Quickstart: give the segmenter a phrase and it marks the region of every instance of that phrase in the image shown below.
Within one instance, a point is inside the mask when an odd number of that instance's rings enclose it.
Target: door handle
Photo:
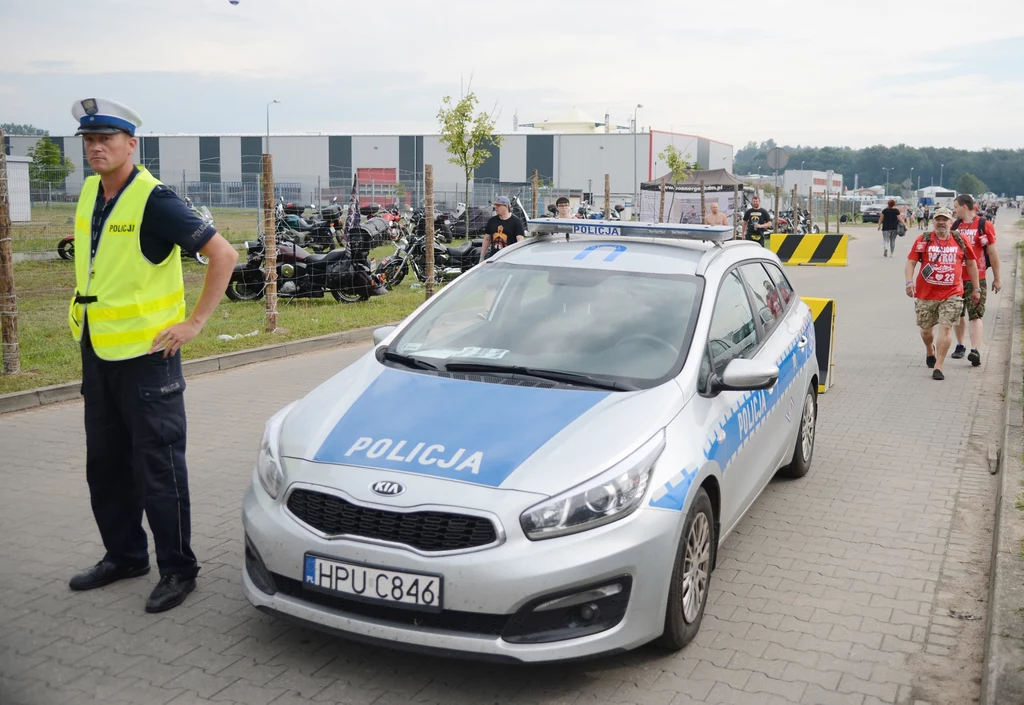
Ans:
[[[807,337],[802,335],[797,345],[797,347],[802,348],[806,347],[809,341]]]

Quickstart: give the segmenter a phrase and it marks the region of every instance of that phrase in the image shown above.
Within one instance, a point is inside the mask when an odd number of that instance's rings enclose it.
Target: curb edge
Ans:
[[[186,375],[196,375],[227,370],[252,363],[278,359],[371,339],[374,329],[398,323],[385,323],[311,338],[307,338],[185,361],[181,364]],[[0,415],[80,398],[81,379],[71,382],[23,391],[0,395]]]
[[[1020,528],[1024,523],[1015,506],[1024,473],[1024,431],[1020,412],[1024,390],[1024,364],[1021,339],[1022,327],[1021,305],[1024,300],[1024,282],[1021,277],[1021,267],[1024,251],[1017,250],[1014,259],[1014,294],[1011,312],[1011,334],[1009,362],[1006,374],[1003,425],[998,468],[1000,476],[997,484],[988,598],[988,611],[984,639],[984,651],[980,705],[994,705],[1024,700],[1024,673],[1021,669],[1024,656],[1021,651],[1021,641],[1024,637],[1024,624],[1016,606],[1024,606],[1021,599],[1024,582],[1024,562],[1020,557]]]

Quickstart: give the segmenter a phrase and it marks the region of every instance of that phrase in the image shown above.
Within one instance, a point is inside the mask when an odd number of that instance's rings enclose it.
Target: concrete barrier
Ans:
[[[814,320],[815,342],[815,350],[819,371],[819,394],[824,393],[830,388],[833,382],[832,370],[834,366],[833,359],[834,348],[835,308],[835,300],[820,298],[800,297],[811,309]]]
[[[839,266],[848,266],[848,248],[849,236],[845,234],[814,234],[798,235],[774,233],[770,235],[769,248],[776,253],[784,264],[792,265]]]

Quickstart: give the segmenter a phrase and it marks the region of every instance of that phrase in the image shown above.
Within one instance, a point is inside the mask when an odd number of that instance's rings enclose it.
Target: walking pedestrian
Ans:
[[[926,231],[929,227],[929,224],[932,217],[931,212],[930,206],[926,205],[923,211],[923,218],[922,229]]]
[[[751,200],[751,207],[744,212],[743,221],[745,228],[745,235],[746,239],[754,241],[763,246],[768,247],[765,236],[765,231],[772,227],[771,220],[771,216],[766,209],[762,208],[760,204],[760,195],[754,195]]]
[[[160,579],[146,603],[146,612],[161,612],[181,604],[194,587],[199,567],[190,544],[190,500],[185,456],[186,428],[180,348],[199,333],[223,296],[238,255],[232,246],[144,168],[134,166],[132,156],[139,143],[134,131],[142,122],[135,110],[111,100],[90,97],[72,105],[89,165],[96,174],[84,180],[75,216],[75,259],[76,291],[69,310],[71,333],[81,347],[86,445],[86,474],[93,512],[106,553],[98,563],[70,578],[71,590],[89,590],[150,572],[149,553],[142,518],[145,512],[153,536]],[[180,249],[201,253],[209,258],[203,290],[191,315],[187,317]]]
[[[490,218],[485,226],[483,242],[481,247],[479,261],[483,261],[505,247],[513,245],[525,238],[525,227],[516,215],[511,214],[511,200],[506,196],[497,196],[493,203],[497,214]]]
[[[898,229],[901,224],[906,228],[906,220],[896,207],[896,201],[893,199],[889,199],[887,208],[882,210],[880,217],[878,228],[883,234],[883,256],[888,257],[894,253],[895,241],[898,234]]]
[[[964,276],[965,301],[961,316],[955,327],[956,347],[951,355],[952,359],[962,359],[965,355],[975,368],[981,365],[980,349],[983,338],[983,320],[987,297],[987,267],[991,266],[993,273],[992,291],[997,294],[1002,287],[1000,263],[995,243],[995,229],[990,219],[978,215],[977,204],[969,194],[961,194],[954,200],[954,214],[956,218],[952,226],[974,250],[979,271],[980,299],[977,304],[972,303],[970,296],[973,290],[971,282]],[[964,344],[964,336],[968,328],[971,347],[969,354]]]
[[[905,266],[906,294],[915,300],[916,318],[926,350],[926,366],[933,369],[932,379],[944,380],[942,367],[951,344],[951,330],[958,320],[963,306],[964,285],[963,274],[966,270],[973,287],[970,297],[976,306],[981,297],[975,253],[959,234],[952,231],[952,214],[948,209],[940,208],[935,213],[935,229],[918,237],[911,249]],[[937,325],[939,329],[937,340],[933,330]],[[915,279],[914,273],[919,263],[920,268]]]

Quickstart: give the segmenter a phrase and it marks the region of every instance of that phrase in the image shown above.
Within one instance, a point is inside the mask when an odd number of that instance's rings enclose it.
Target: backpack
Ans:
[[[984,234],[988,220],[983,216],[979,216],[978,231],[978,236]],[[991,265],[986,247],[983,251],[985,263],[985,270],[991,269]],[[952,230],[958,235],[958,229],[962,223],[961,219],[955,219],[952,225]]]

